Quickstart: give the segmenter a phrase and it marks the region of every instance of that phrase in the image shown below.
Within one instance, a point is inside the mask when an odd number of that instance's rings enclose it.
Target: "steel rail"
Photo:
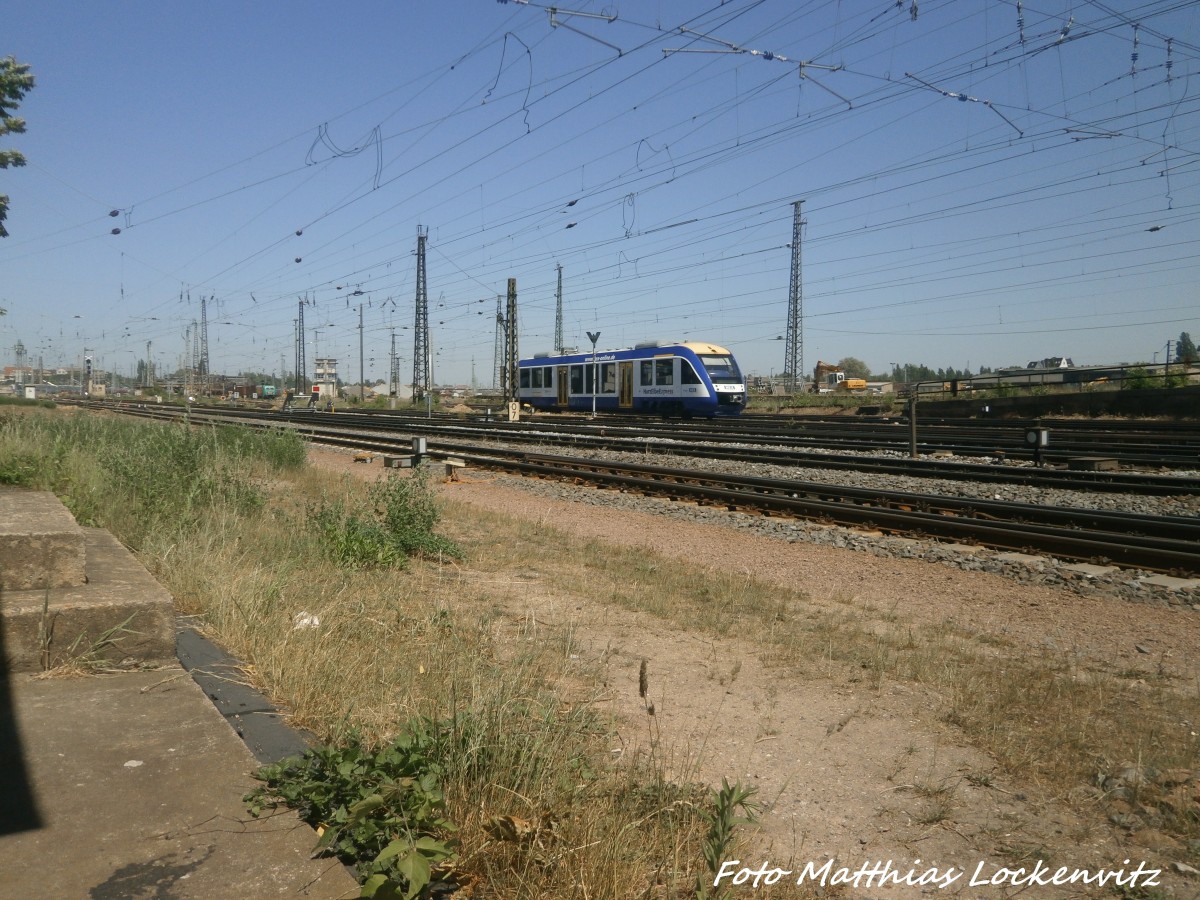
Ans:
[[[1200,423],[1096,422],[1089,420],[1045,419],[964,420],[922,416],[919,420],[920,443],[925,450],[950,449],[962,455],[987,455],[1000,448],[1015,458],[1030,459],[1034,454],[1024,443],[1024,432],[1031,427],[1048,427],[1052,433],[1051,447],[1044,456],[1049,459],[1072,455],[1104,453],[1132,464],[1154,466],[1167,461],[1200,466]],[[907,446],[908,436],[906,415],[864,418],[803,416],[775,419],[759,415],[724,419],[679,421],[656,425],[651,418],[607,414],[596,421],[568,414],[540,414],[535,419],[513,424],[496,421],[496,428],[629,429],[671,436],[681,440],[709,440],[818,446],[842,449],[899,449]],[[362,411],[358,415],[416,423],[419,419],[404,413]],[[441,424],[466,421],[460,416],[445,414],[437,421]]]

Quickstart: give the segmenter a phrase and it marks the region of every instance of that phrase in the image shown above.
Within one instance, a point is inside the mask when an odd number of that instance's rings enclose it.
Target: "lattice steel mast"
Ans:
[[[507,310],[505,318],[505,348],[504,365],[502,375],[502,387],[503,397],[506,402],[511,402],[517,400],[517,364],[518,360],[517,317],[517,301],[516,278],[508,278]]]
[[[425,249],[428,230],[417,227],[417,264],[414,333],[413,403],[419,402],[424,399],[431,387],[430,380],[428,299],[426,277],[426,260]]]
[[[210,373],[209,364],[209,352],[207,318],[207,305],[206,298],[202,295],[200,299],[201,308],[200,331],[200,349],[197,368],[198,373],[207,385],[207,377]]]
[[[297,398],[303,393],[306,387],[306,367],[304,337],[305,332],[304,325],[304,299],[298,301],[298,313],[296,339],[296,364],[295,377]]]
[[[801,262],[801,231],[804,224],[801,212],[802,200],[793,203],[794,213],[788,317],[785,345],[784,373],[790,393],[795,393],[798,384],[803,385],[803,302]]]
[[[556,321],[555,338],[554,344],[557,354],[564,354],[563,327],[563,305],[562,282],[562,265],[557,263]]]
[[[193,378],[200,374],[199,368],[201,356],[200,355],[200,336],[198,324],[194,319],[189,327],[191,332],[191,358],[189,367],[192,371]]]
[[[399,359],[396,352],[396,336],[393,328],[391,335],[389,378],[389,396],[394,397],[399,395],[399,380],[400,376],[399,363]]]

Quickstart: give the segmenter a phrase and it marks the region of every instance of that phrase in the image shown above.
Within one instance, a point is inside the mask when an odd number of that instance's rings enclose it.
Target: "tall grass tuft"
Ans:
[[[304,461],[304,444],[293,434],[280,431],[253,432],[228,427],[193,429],[177,425],[154,426],[69,412],[60,414],[25,414],[9,416],[0,425],[0,483],[55,491],[83,525],[103,524],[119,534],[131,546],[140,546],[148,533],[164,528],[175,530],[195,527],[207,510],[226,506],[247,512],[262,503],[262,492],[254,485],[253,476],[299,466]]]

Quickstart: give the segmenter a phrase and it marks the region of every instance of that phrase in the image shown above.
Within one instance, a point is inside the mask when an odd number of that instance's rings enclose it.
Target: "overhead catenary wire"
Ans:
[[[588,233],[584,239],[575,243],[571,252],[578,256],[585,255],[605,247],[615,247],[621,239],[642,241],[656,236],[666,236],[673,239],[654,251],[663,256],[679,253],[691,243],[700,232],[695,229],[706,227],[706,216],[690,214],[695,208],[669,219],[660,218],[656,221],[648,217],[654,198],[644,185],[635,186],[634,181],[656,180],[660,189],[667,184],[677,184],[704,171],[703,164],[696,160],[689,160],[687,154],[677,154],[678,145],[672,144],[669,172],[665,164],[667,160],[662,160],[663,165],[637,173],[622,180],[614,180],[607,190],[613,195],[624,196],[636,192],[639,197],[639,226],[644,222],[645,227],[624,235],[625,229],[621,228],[616,241],[598,239],[594,231]],[[332,269],[327,273],[320,273],[315,279],[311,276],[317,269],[305,274],[306,283],[310,286],[321,284],[331,285],[336,281],[360,276],[378,278],[378,272],[403,261],[405,256],[394,252],[387,254],[374,253],[360,248],[354,252],[361,253],[362,266],[351,269],[341,264],[334,275]],[[457,234],[447,234],[434,245],[441,258],[455,259],[455,269],[467,276],[479,290],[498,276],[503,266],[494,266],[490,272],[467,260],[458,251],[472,233],[464,229]],[[537,209],[530,209],[525,212],[524,232],[515,228],[496,231],[492,244],[497,246],[523,234],[527,237],[530,249],[539,241],[545,241],[545,232],[558,212],[555,204],[546,203]],[[749,160],[751,153],[768,147],[770,141],[785,141],[790,136],[802,133],[803,127],[792,127],[791,123],[783,123],[773,131],[765,131],[762,140],[755,144],[732,145],[715,151],[707,163],[713,167],[737,160]],[[275,245],[254,256],[245,257],[245,261],[219,273],[218,278],[222,280],[222,293],[231,296],[253,284],[258,291],[258,285],[263,285],[268,279],[258,275],[252,280],[244,278],[237,279],[241,272],[250,272],[249,264],[268,257],[275,247],[287,242],[287,236],[281,236],[279,245]],[[306,248],[304,255],[307,270],[309,264],[324,264],[322,257],[327,257],[330,264],[335,264],[336,258],[347,259],[342,248],[327,239],[323,245],[319,243],[312,248]],[[901,103],[923,89],[912,87],[905,88],[894,82],[881,81],[880,106],[884,103]],[[280,302],[274,298],[286,296],[295,286],[284,283],[274,291],[259,291],[259,304],[264,304],[267,312],[274,307],[282,308]],[[603,210],[598,206],[589,209],[577,207],[578,219],[582,224],[575,232],[595,224],[604,216]],[[445,177],[439,182],[432,182],[433,186],[460,178],[473,165],[478,166],[485,158],[481,153],[473,163],[446,170]],[[352,235],[347,229],[333,238],[346,246],[358,241],[366,229],[361,229],[357,235]],[[578,278],[585,279],[593,272],[602,271],[608,267],[597,267],[594,263],[578,267]],[[761,200],[756,207],[761,210],[768,208],[772,202],[789,196],[789,191],[779,190],[774,197]],[[845,191],[849,185],[829,183],[823,186],[826,196],[833,196],[840,190]],[[1178,146],[1178,152],[1182,158],[1193,152],[1187,143],[1188,137],[1172,142]],[[279,266],[269,278],[292,280],[293,276],[287,273],[288,266]],[[1073,31],[1085,36],[1100,33],[1096,28],[1092,28],[1086,23],[1082,23]],[[966,164],[975,150],[948,153],[947,158],[957,158]],[[928,22],[937,4],[926,3],[922,5],[922,18]],[[931,217],[946,214],[947,207],[940,208],[934,203],[924,215]],[[932,161],[926,165],[931,180],[937,178],[939,163]],[[831,110],[827,120],[831,122],[846,122],[845,113],[836,113]],[[722,233],[729,233],[729,229],[711,229],[709,240],[718,242]],[[1165,131],[1173,119],[1169,116],[1157,120],[1156,128]],[[538,265],[539,255],[531,253],[521,259],[525,264]],[[381,279],[379,285],[394,284],[404,277],[395,272],[390,279]],[[771,177],[778,178],[780,173],[763,171],[761,181],[769,185]],[[378,218],[380,235],[385,234],[386,216],[390,213],[383,213]],[[562,255],[561,248],[551,247],[539,256],[544,259],[555,253]],[[409,203],[416,195],[409,193],[391,208],[396,211],[401,203]],[[1081,120],[1080,127],[1090,127],[1103,121],[1098,118],[1093,120]],[[855,215],[853,204],[842,202],[846,213],[851,219]],[[1039,155],[1039,160],[1052,158],[1042,146],[1034,151]],[[688,222],[687,226],[677,226],[679,234],[671,234],[671,222]],[[910,216],[907,221],[908,228],[923,221],[920,216]],[[880,224],[871,226],[879,233],[886,233],[887,226],[881,218]],[[726,218],[735,229],[737,215],[722,216],[718,211],[717,218]],[[644,262],[650,257],[645,253],[634,251],[631,256]],[[902,227],[903,217],[890,218],[893,228]],[[331,208],[331,218],[353,207]],[[635,163],[632,168],[641,169],[636,163],[645,162],[633,153],[629,157]],[[486,151],[488,153],[502,152],[507,145],[501,144]],[[602,201],[608,195],[599,193],[588,193],[589,197]],[[984,198],[975,203],[981,208],[995,201]],[[656,137],[652,132],[646,132],[638,137],[638,141]],[[1124,137],[1132,141],[1143,140],[1138,134],[1131,134]],[[515,108],[509,117],[526,114],[519,108]],[[889,176],[879,174],[883,168],[872,173],[871,177],[878,178]],[[1041,190],[1045,197],[1054,196],[1047,191],[1048,182]],[[721,264],[714,261],[724,257],[714,253],[712,257],[714,266]],[[1020,157],[1018,152],[1007,155],[1007,159],[1011,160]],[[1162,149],[1161,137],[1154,150],[1159,153]],[[983,92],[973,88],[972,95],[984,96]],[[1183,107],[1178,107],[1174,116],[1177,121]],[[711,203],[714,209],[720,209],[720,202],[725,200]],[[907,184],[911,186],[921,182],[913,178]],[[853,74],[853,70],[849,68],[840,74]],[[227,280],[226,275],[235,275],[235,280]],[[430,147],[431,161],[436,151]],[[198,282],[208,282],[208,278],[198,278]],[[570,110],[562,110],[559,114],[565,116]],[[1020,127],[1027,128],[1029,123],[1022,122]],[[1035,110],[1038,115],[1044,114],[1045,110]],[[292,254],[288,253],[286,258],[290,261]],[[1139,90],[1148,89],[1139,85]],[[851,228],[846,234],[854,233]],[[931,71],[929,78],[935,77]],[[1119,169],[1109,169],[1115,173]],[[820,196],[820,190],[814,196]]]

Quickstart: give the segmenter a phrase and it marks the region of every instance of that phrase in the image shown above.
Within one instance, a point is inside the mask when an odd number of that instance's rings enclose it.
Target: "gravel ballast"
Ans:
[[[1133,601],[1200,608],[1200,579],[1173,579],[1150,572],[1106,566],[1089,566],[1039,555],[1030,556],[926,540],[893,537],[803,521],[741,513],[622,492],[582,487],[563,482],[497,474],[495,483],[548,498],[628,510],[735,528],[760,536],[790,542],[805,542],[885,556],[934,562],[967,571],[989,572],[1027,584],[1066,588],[1083,595],[1116,596]],[[949,480],[724,461],[668,454],[616,452],[572,449],[569,455],[591,458],[768,478],[1080,509],[1114,511],[1157,516],[1200,516],[1200,496],[1149,496],[1061,490],[960,480]],[[510,444],[505,447],[530,452],[563,454],[563,449],[532,445],[517,448]],[[1196,472],[1177,472],[1178,477],[1196,477]]]

